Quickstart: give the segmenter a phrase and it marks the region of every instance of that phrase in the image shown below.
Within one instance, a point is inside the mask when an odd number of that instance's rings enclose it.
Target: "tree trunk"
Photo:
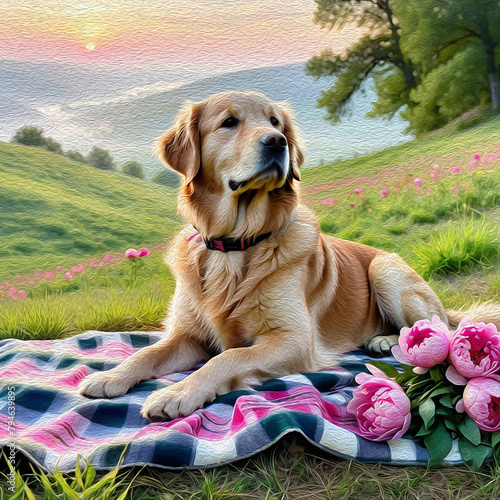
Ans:
[[[490,87],[491,91],[492,110],[498,110],[500,102],[500,80],[499,76],[497,72],[494,72],[489,74]]]
[[[500,93],[500,81],[498,69],[495,62],[495,50],[496,48],[490,37],[488,31],[485,38],[483,38],[483,43],[485,47],[485,51],[487,59],[487,69],[489,76],[490,88],[492,104],[492,109],[496,111],[499,107]]]

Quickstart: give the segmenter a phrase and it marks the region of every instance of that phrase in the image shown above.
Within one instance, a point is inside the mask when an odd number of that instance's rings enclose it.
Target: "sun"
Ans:
[[[87,50],[92,51],[95,49],[95,45],[92,43],[88,43],[86,46]]]

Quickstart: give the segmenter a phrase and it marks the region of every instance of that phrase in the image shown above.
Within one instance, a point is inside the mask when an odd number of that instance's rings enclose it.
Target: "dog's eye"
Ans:
[[[270,122],[273,126],[277,126],[279,123],[278,119],[273,116],[270,118]]]
[[[222,123],[220,127],[223,128],[232,128],[236,126],[239,122],[239,120],[237,118],[233,117],[227,117]]]

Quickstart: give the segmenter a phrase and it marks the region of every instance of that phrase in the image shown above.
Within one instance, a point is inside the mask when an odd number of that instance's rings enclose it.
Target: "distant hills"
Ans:
[[[335,127],[324,121],[324,110],[316,108],[317,97],[333,83],[326,80],[316,81],[304,73],[304,64],[296,64],[257,68],[208,77],[185,83],[186,78],[193,79],[193,75],[168,73],[168,69],[147,72],[106,69],[76,66],[72,69],[49,63],[29,68],[24,74],[21,67],[29,63],[0,61],[0,139],[8,139],[19,125],[28,123],[42,126],[50,136],[62,143],[65,149],[78,149],[85,154],[94,144],[109,149],[117,161],[138,160],[151,171],[161,168],[160,163],[152,157],[151,144],[156,137],[171,126],[178,111],[186,100],[199,101],[215,93],[228,90],[261,92],[276,101],[288,100],[295,111],[296,118],[307,144],[307,166],[314,166],[322,163],[362,155],[410,140],[411,136],[404,134],[405,123],[399,117],[389,121],[364,119],[364,115],[370,109],[374,94],[367,85],[356,97],[350,118]],[[11,76],[8,84],[2,71],[6,66]]]

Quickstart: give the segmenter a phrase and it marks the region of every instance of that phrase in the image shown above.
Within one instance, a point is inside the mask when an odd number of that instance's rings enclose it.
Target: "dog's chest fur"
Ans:
[[[264,309],[266,282],[271,284],[280,270],[288,264],[289,256],[278,246],[265,242],[244,251],[222,252],[207,249],[202,241],[184,238],[176,252],[174,271],[177,277],[187,289],[198,309],[201,317],[212,334],[213,341],[221,350],[252,345],[258,335],[266,333],[266,319],[271,312]]]

